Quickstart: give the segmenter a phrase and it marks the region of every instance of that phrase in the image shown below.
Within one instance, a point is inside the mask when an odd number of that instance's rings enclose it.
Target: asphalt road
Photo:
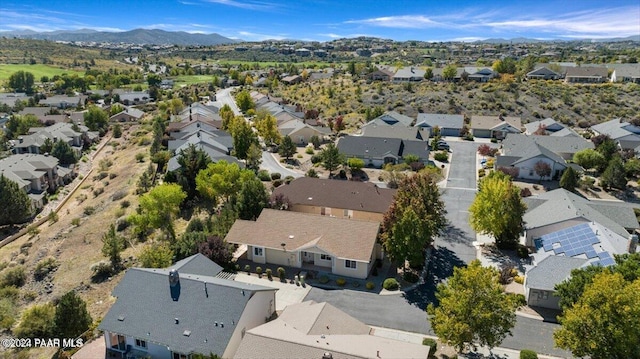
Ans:
[[[236,88],[234,87],[229,87],[231,88],[227,88],[219,90],[216,94],[216,100],[224,105],[229,105],[235,115],[240,115],[242,114],[235,102],[235,99],[231,96],[231,92]]]
[[[281,174],[283,178],[287,176],[292,176],[295,178],[303,177],[304,174],[293,171],[282,166],[274,157],[271,153],[267,151],[263,151],[262,156],[262,162],[259,169],[263,169],[269,171],[270,174],[276,172]]]

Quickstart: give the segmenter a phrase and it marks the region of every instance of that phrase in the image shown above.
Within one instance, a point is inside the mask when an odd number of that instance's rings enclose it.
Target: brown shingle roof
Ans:
[[[364,262],[369,262],[376,240],[380,224],[376,222],[345,219],[286,211],[264,209],[256,221],[236,220],[225,239],[230,243],[244,244],[274,249],[281,249],[284,242],[286,250],[294,251],[312,247],[317,247],[335,257],[349,259]]]
[[[302,177],[293,181],[288,185],[278,187],[273,194],[281,194],[287,197],[292,204],[300,204],[354,210],[377,213],[385,213],[393,201],[396,190],[394,189],[378,188],[375,184],[362,182],[321,179],[306,177]]]

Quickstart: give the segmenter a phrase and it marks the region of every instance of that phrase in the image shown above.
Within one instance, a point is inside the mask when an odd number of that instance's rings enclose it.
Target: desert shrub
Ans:
[[[305,149],[305,153],[308,154],[313,155],[315,153],[313,147],[308,147]]]
[[[15,317],[17,313],[17,309],[15,303],[11,300],[3,296],[0,300],[0,329],[10,329],[15,322]]]
[[[283,183],[284,182],[280,179],[278,179],[273,181],[273,186],[277,188],[278,187],[282,185]]]
[[[114,193],[111,198],[112,198],[112,201],[116,201],[120,200],[125,197],[127,196],[127,191],[123,190],[119,190]]]
[[[144,162],[145,156],[145,154],[143,153],[137,153],[135,156],[136,161],[140,162]]]
[[[322,156],[320,154],[316,154],[311,156],[311,161],[314,165],[315,164],[319,163],[323,161]]]
[[[107,177],[108,177],[109,174],[106,172],[101,172],[99,173],[93,177],[94,182],[95,181],[98,181],[103,179]]]
[[[515,268],[511,265],[510,264],[506,264],[500,269],[499,276],[499,283],[505,285],[510,283],[512,279],[512,272]]]
[[[438,152],[434,154],[434,158],[435,160],[440,162],[444,162],[448,161],[448,154],[445,152]]]
[[[151,144],[151,139],[149,137],[145,136],[144,137],[140,137],[137,141],[137,143],[139,146],[143,146]]]
[[[80,203],[84,202],[87,198],[87,195],[85,194],[78,194],[80,195],[76,196],[76,200]]]
[[[53,337],[55,329],[54,323],[55,311],[55,306],[49,302],[45,304],[35,305],[22,311],[20,324],[14,329],[13,334],[18,337],[27,338],[40,338]]]
[[[111,172],[110,174],[109,172],[109,179],[113,179],[117,177],[117,173],[115,173]]]
[[[486,168],[493,168],[495,163],[495,160],[492,158],[488,160],[487,161],[485,164]]]
[[[523,188],[522,188],[520,192],[521,197],[526,198],[524,197],[528,197],[532,195],[531,190],[527,187]]]
[[[318,278],[318,282],[322,284],[327,284],[329,281],[330,280],[328,276],[324,275],[323,275]]]
[[[80,218],[74,218],[73,220],[72,218],[71,224],[74,226],[79,226],[80,224],[80,220],[81,222]]]
[[[23,266],[18,266],[4,270],[0,278],[0,287],[5,287],[9,286],[20,287],[25,284],[26,278],[26,274]]]
[[[83,213],[87,216],[89,216],[95,213],[95,207],[91,206],[88,206],[84,208]]]
[[[18,298],[20,294],[20,290],[14,286],[8,286],[0,288],[0,298],[4,298],[9,299],[13,301],[17,299],[19,299]]]
[[[290,184],[289,183],[294,180],[294,177],[292,176],[286,176],[284,180],[285,185],[286,184]]]
[[[298,154],[297,156],[296,154],[296,158],[300,158],[299,159],[303,158],[303,155],[302,154]]]
[[[365,287],[369,290],[373,290],[375,287],[375,283],[374,283],[370,281],[366,283]]]
[[[437,350],[437,341],[431,338],[424,338],[422,342],[423,345],[431,347],[430,348],[429,353],[429,357],[432,357],[435,353]]]
[[[497,143],[498,142],[496,138],[491,138],[490,142],[491,141],[493,143]]]
[[[271,180],[276,180],[281,178],[281,174],[277,172],[275,172],[270,174]]]
[[[312,168],[311,168],[306,172],[305,176],[308,177],[314,178],[318,178],[319,176],[316,170]]]
[[[128,208],[130,206],[130,202],[131,201],[125,200],[120,203],[121,208]]]
[[[48,215],[48,219],[51,223],[55,223],[57,222],[59,218],[57,213],[55,211],[51,211]]]
[[[343,278],[340,278],[336,279],[336,284],[339,286],[344,286],[346,284],[346,280]]]
[[[524,277],[520,276],[516,276],[515,278],[514,276],[514,281],[519,284],[523,284],[524,280]]]
[[[257,175],[258,178],[262,181],[270,181],[271,179],[268,171],[264,170],[260,170]]]
[[[104,188],[96,188],[93,192],[94,197],[96,197],[103,193],[104,192]]]
[[[537,359],[538,357],[536,352],[531,350],[525,349],[524,349],[520,351],[520,359]]]
[[[383,288],[386,290],[393,291],[398,290],[399,286],[399,285],[396,279],[394,278],[387,278],[383,283]]]
[[[48,257],[38,262],[34,270],[34,278],[39,281],[45,278],[48,274],[56,269],[59,265],[56,259],[52,257]]]
[[[125,209],[121,208],[119,208],[114,212],[114,216],[115,218],[119,218],[125,215]]]
[[[403,275],[403,279],[408,282],[410,283],[414,283],[418,282],[419,278],[419,277],[416,273],[412,272],[405,272]]]
[[[99,279],[108,277],[113,273],[113,269],[110,262],[108,261],[99,261],[101,262],[94,263],[90,268],[93,274],[92,275],[94,279]]]
[[[278,267],[277,270],[279,277],[281,281],[285,281],[286,279],[286,272],[284,268],[282,267]]]

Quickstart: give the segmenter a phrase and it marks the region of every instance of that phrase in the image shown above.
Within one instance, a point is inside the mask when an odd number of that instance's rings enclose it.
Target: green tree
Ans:
[[[140,214],[134,215],[144,217],[148,223],[153,228],[157,228],[163,230],[169,236],[172,241],[176,239],[173,222],[180,209],[180,205],[186,197],[186,195],[179,185],[171,183],[164,183],[152,189],[147,193],[140,197]]]
[[[482,266],[479,260],[474,260],[465,268],[454,267],[454,274],[446,282],[438,285],[436,295],[439,305],[429,304],[427,311],[431,317],[431,324],[434,331],[442,341],[461,351],[467,347],[479,344],[492,348],[500,344],[514,326],[516,321],[515,310],[519,307],[514,295],[505,294],[503,286],[499,282],[499,272],[494,268]]]
[[[247,90],[243,90],[238,93],[235,96],[236,103],[238,107],[242,112],[246,112],[250,109],[254,109],[255,108],[255,104],[250,94]]]
[[[57,303],[54,318],[54,323],[56,336],[63,338],[75,338],[87,331],[92,323],[92,319],[86,307],[86,302],[73,290],[63,295]]]
[[[296,154],[297,150],[297,148],[290,136],[286,135],[282,139],[280,143],[280,146],[278,151],[281,156],[288,160],[294,155]]]
[[[429,67],[425,71],[424,78],[427,80],[431,80],[433,77],[433,69]]]
[[[452,80],[456,77],[457,73],[457,68],[455,65],[451,64],[452,65],[447,65],[443,70],[443,78],[446,80]]]
[[[18,136],[22,135],[27,134],[30,128],[35,127],[42,127],[42,124],[35,115],[31,114],[27,114],[22,116],[18,115],[12,115],[9,120],[6,124],[7,133],[6,134],[9,139],[17,139]]]
[[[268,207],[269,201],[269,196],[265,187],[262,182],[256,176],[243,182],[238,195],[236,207],[239,218],[245,220],[251,220],[255,221],[261,213],[262,209]]]
[[[609,162],[614,156],[618,150],[618,146],[615,141],[608,136],[604,135],[599,136],[595,136],[592,140],[596,146],[596,151],[600,153],[604,156],[605,162]]]
[[[55,142],[51,151],[51,155],[59,160],[59,163],[64,166],[72,164],[77,163],[78,159],[73,149],[67,142],[60,140]]]
[[[26,192],[20,188],[18,184],[5,177],[4,174],[0,173],[0,203],[2,204],[0,207],[0,226],[10,224],[17,224],[26,222],[33,214],[30,200]]]
[[[212,215],[210,223],[208,226],[210,234],[216,235],[222,238],[226,237],[227,234],[238,217],[238,215],[234,207],[230,204],[225,204],[222,208],[217,215]]]
[[[94,105],[88,107],[88,111],[84,113],[84,121],[86,126],[92,131],[105,131],[108,125],[108,116],[106,112],[100,108]]]
[[[49,338],[55,335],[55,309],[54,305],[50,303],[44,304],[37,304],[25,309],[21,315],[20,323],[13,331],[13,335],[20,338]]]
[[[138,257],[141,266],[145,268],[165,268],[171,266],[173,263],[174,252],[167,243],[153,243],[155,244],[146,245],[141,251]]]
[[[191,232],[184,232],[172,247],[175,255],[175,260],[180,260],[190,256],[194,254],[198,253],[198,249],[201,243],[205,242],[207,234],[203,231],[195,231]]]
[[[196,177],[199,172],[207,167],[211,163],[211,159],[204,150],[198,148],[194,145],[190,145],[185,149],[181,150],[177,161],[180,166],[176,171],[177,182],[181,185],[183,189],[187,194],[187,198],[191,199],[194,198],[197,193],[196,182]]]
[[[606,162],[604,156],[599,152],[593,149],[585,149],[575,153],[573,157],[573,161],[582,167],[586,169],[593,169],[602,167]]]
[[[637,177],[640,173],[640,159],[639,159],[635,157],[628,159],[624,164],[624,169],[627,176],[628,177],[632,178]]]
[[[267,145],[270,145],[275,143],[279,143],[282,137],[278,129],[277,124],[276,118],[272,115],[266,111],[263,110],[258,112],[255,122],[255,126],[259,134]]]
[[[259,144],[258,138],[256,134],[251,127],[246,121],[243,120],[235,125],[231,132],[233,140],[234,152],[236,157],[240,159],[246,159],[249,149],[252,144]]]
[[[350,158],[347,160],[347,164],[352,171],[357,171],[362,169],[365,165],[364,161],[363,159],[352,157],[354,158]]]
[[[513,58],[507,57],[501,60],[496,60],[493,64],[493,70],[501,74],[513,74],[515,73],[517,69],[517,64],[516,62]]]
[[[408,154],[403,157],[403,161],[408,164],[414,163],[416,162],[420,162],[420,158],[418,155],[412,154]]]
[[[202,197],[216,203],[221,199],[228,201],[232,197],[237,195],[242,187],[243,183],[255,178],[255,174],[250,170],[240,168],[237,163],[229,163],[224,160],[215,163],[209,164],[206,169],[201,170],[196,177],[196,188]]]
[[[25,92],[29,94],[33,93],[34,76],[31,72],[21,71],[17,71],[10,75],[8,83],[9,87],[13,89],[16,92]]]
[[[160,76],[152,73],[147,75],[147,82],[149,86],[158,86],[161,82],[162,80]]]
[[[126,244],[125,239],[122,237],[117,235],[114,224],[111,224],[108,231],[103,235],[102,240],[103,244],[102,249],[102,255],[109,258],[112,268],[116,271],[120,269],[121,263],[121,258],[120,253],[125,250]]]
[[[477,232],[491,235],[495,238],[497,246],[501,248],[513,248],[517,245],[520,234],[524,228],[523,216],[526,210],[526,206],[520,196],[520,189],[512,183],[509,176],[499,171],[495,171],[479,181],[478,192],[474,201],[470,207],[470,223],[472,228]]]
[[[54,143],[50,138],[46,138],[42,145],[40,147],[40,153],[51,153],[52,149],[53,149]]]
[[[446,211],[437,186],[433,178],[427,174],[420,173],[404,179],[400,182],[394,201],[384,216],[380,237],[386,252],[392,260],[401,263],[404,269],[404,262],[408,260],[411,265],[421,265],[424,261],[424,250],[433,243],[434,238],[442,232],[446,225],[447,221],[445,217]]]
[[[560,179],[559,183],[561,187],[569,191],[573,192],[578,185],[579,179],[579,175],[570,165],[563,173]]]
[[[632,282],[626,281],[621,274],[605,271],[594,276],[593,282],[586,287],[583,294],[573,307],[569,308],[560,318],[561,328],[554,333],[555,342],[558,347],[570,350],[576,357],[588,357],[603,359],[626,358],[640,358],[640,319],[640,294],[640,279]]]
[[[601,184],[606,188],[613,187],[622,190],[626,189],[627,182],[625,170],[623,165],[622,160],[619,156],[614,156],[612,160],[608,164],[605,170],[602,175],[601,180]]]
[[[120,138],[122,135],[122,127],[120,124],[116,124],[112,126],[113,136],[115,138]]]
[[[229,104],[224,104],[219,111],[219,114],[222,119],[222,129],[227,131],[229,127],[229,123],[234,119],[235,115]]]
[[[252,143],[247,152],[246,165],[247,169],[249,169],[257,173],[262,162],[262,151],[257,143]]]
[[[341,154],[337,148],[334,143],[329,143],[320,153],[322,160],[322,164],[325,169],[329,171],[329,179],[332,175],[332,171],[338,169],[341,164],[344,163],[344,155]]]
[[[166,164],[168,163],[172,156],[170,151],[165,150],[161,150],[152,155],[152,159],[151,157],[152,162],[157,164],[158,171],[160,172],[164,172]]]

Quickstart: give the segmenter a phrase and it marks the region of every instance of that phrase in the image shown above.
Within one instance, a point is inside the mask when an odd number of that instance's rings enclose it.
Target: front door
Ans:
[[[302,261],[305,263],[309,263],[313,264],[314,262],[314,254],[309,252],[303,251],[302,254]]]

